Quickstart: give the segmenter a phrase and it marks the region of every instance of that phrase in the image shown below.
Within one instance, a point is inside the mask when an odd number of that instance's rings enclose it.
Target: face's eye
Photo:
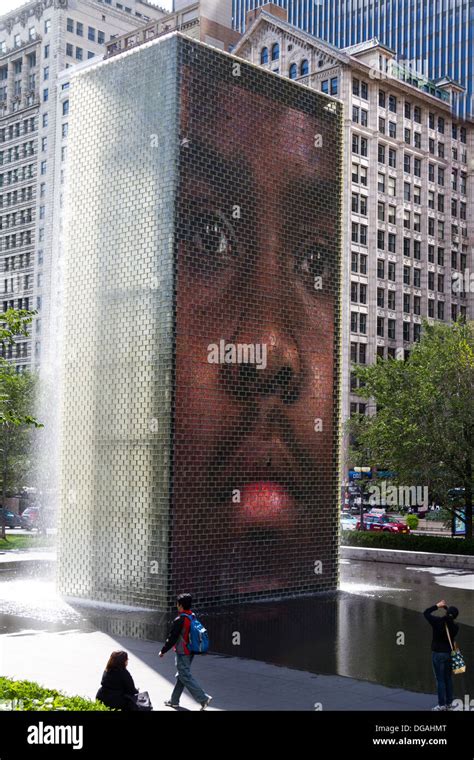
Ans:
[[[237,249],[235,233],[232,226],[221,212],[196,212],[189,215],[184,225],[183,236],[187,243],[187,259],[192,261],[192,264],[203,269],[203,273],[213,271],[223,266],[230,264],[237,254]]]
[[[304,282],[309,289],[316,292],[330,293],[333,275],[329,260],[330,254],[328,250],[318,243],[304,243],[296,250],[294,265],[294,270]]]

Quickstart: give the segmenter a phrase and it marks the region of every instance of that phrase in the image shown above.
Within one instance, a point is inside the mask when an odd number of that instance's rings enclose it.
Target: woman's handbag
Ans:
[[[140,692],[136,697],[136,703],[139,710],[144,711],[151,711],[153,710],[149,694],[146,690],[145,692]]]
[[[447,634],[451,649],[451,658],[452,670],[453,674],[460,674],[466,672],[466,666],[462,655],[456,643],[453,648],[453,646],[449,632],[448,626],[449,625],[445,624]]]

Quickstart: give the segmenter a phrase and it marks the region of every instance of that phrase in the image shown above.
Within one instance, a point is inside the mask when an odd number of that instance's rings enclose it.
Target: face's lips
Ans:
[[[266,527],[271,526],[281,529],[288,528],[294,519],[295,501],[288,488],[278,482],[266,480],[245,484],[241,490],[240,502],[235,505],[237,527],[243,529],[250,525]]]

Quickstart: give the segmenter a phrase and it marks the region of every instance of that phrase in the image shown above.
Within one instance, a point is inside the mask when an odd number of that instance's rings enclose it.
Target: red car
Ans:
[[[398,518],[385,514],[375,515],[367,514],[364,518],[364,530],[379,532],[388,532],[402,534],[410,534],[410,528]],[[356,530],[361,530],[360,519],[357,523]]]

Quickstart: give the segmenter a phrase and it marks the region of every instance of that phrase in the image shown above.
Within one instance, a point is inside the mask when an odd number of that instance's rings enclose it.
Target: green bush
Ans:
[[[413,514],[409,514],[406,518],[406,523],[408,527],[412,530],[416,530],[418,527],[419,523],[419,519],[417,515]]]
[[[16,711],[112,711],[99,701],[94,701],[78,696],[68,696],[57,690],[45,688],[34,682],[24,680],[16,681],[0,676],[0,709],[12,709]],[[4,706],[6,702],[12,703],[10,708]]]
[[[448,537],[431,536],[427,535],[397,534],[386,532],[352,531],[341,531],[341,545],[358,546],[373,548],[393,549],[428,552],[446,554],[453,554],[474,555],[474,540],[467,540]]]
[[[56,544],[56,536],[52,535],[45,536],[37,533],[26,535],[22,534],[18,535],[10,533],[7,536],[7,540],[0,540],[0,552],[11,550],[28,549],[32,549],[50,547],[52,550]]]

